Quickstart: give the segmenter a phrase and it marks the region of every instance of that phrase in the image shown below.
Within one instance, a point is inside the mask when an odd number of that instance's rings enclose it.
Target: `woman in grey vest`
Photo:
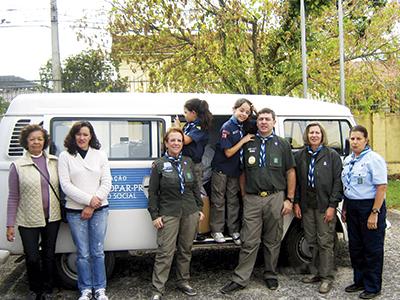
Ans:
[[[341,171],[342,167],[341,159],[338,153],[327,146],[327,138],[326,133],[321,124],[314,122],[307,125],[303,136],[305,147],[295,154],[296,163],[297,185],[296,197],[294,207],[295,216],[302,220],[305,233],[305,237],[309,245],[312,256],[312,262],[310,266],[311,275],[303,278],[303,283],[309,283],[320,282],[319,292],[323,294],[328,293],[331,289],[334,277],[334,250],[336,215],[336,208],[342,197]]]
[[[55,246],[61,217],[58,191],[59,183],[57,171],[57,157],[47,154],[44,150],[49,145],[49,136],[46,130],[38,125],[28,125],[22,129],[20,137],[20,144],[26,151],[23,156],[11,164],[9,176],[9,190],[7,214],[7,240],[12,242],[16,239],[15,226],[18,226],[24,250],[28,281],[30,291],[26,299],[50,299],[53,288],[53,272],[55,260]],[[39,239],[40,241],[41,254],[39,250]]]

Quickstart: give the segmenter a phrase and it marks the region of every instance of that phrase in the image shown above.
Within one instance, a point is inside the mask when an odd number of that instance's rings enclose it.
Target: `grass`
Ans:
[[[386,204],[388,208],[396,209],[400,209],[400,181],[399,179],[395,179],[393,180],[389,180],[386,198]]]

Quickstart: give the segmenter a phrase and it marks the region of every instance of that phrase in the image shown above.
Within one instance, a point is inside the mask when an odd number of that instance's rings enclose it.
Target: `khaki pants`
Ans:
[[[277,267],[283,230],[283,218],[281,214],[284,198],[284,192],[282,191],[271,195],[267,197],[261,197],[257,195],[246,195],[244,198],[243,225],[241,233],[242,246],[240,252],[238,265],[235,270],[231,280],[245,287],[249,282],[250,277],[254,268],[260,243],[262,242],[264,259],[264,279],[277,279]]]
[[[312,261],[310,267],[311,273],[324,279],[330,280],[334,280],[334,245],[336,230],[335,232],[336,220],[336,215],[330,223],[324,223],[324,218],[325,212],[321,213],[318,209],[312,209],[308,208],[306,211],[302,212],[302,219],[306,240],[309,245],[312,256]]]
[[[220,172],[213,171],[212,177],[211,194],[210,203],[211,201],[210,222],[211,232],[224,232],[225,218],[226,216],[226,221],[229,234],[240,231],[240,217],[239,213],[240,209],[240,204],[238,194],[240,189],[238,177],[230,177]],[[225,217],[225,197],[226,195],[226,213]]]
[[[178,217],[168,216],[163,216],[164,227],[157,232],[157,238],[158,248],[156,254],[152,278],[152,284],[154,289],[159,293],[163,294],[165,290],[165,284],[168,279],[171,266],[174,256],[175,248],[176,250],[176,267],[177,285],[185,283],[190,279],[190,271],[191,251],[199,220],[199,213],[197,212],[190,215]]]

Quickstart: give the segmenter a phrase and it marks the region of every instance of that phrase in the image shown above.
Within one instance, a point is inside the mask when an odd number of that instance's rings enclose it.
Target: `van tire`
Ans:
[[[75,290],[77,289],[77,281],[76,258],[76,253],[62,253],[56,255],[56,267],[59,283],[61,285],[66,289]],[[115,256],[113,252],[105,252],[105,265],[107,278],[110,278],[113,272],[115,265]]]
[[[282,253],[286,259],[288,264],[292,267],[298,269],[303,269],[306,265],[310,263],[312,258],[309,249],[308,244],[305,239],[304,229],[301,226],[301,222],[295,220],[292,224],[288,230],[283,245]]]

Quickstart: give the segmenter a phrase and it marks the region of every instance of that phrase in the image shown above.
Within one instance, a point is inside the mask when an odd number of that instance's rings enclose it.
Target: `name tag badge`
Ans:
[[[364,181],[362,177],[358,177],[357,179],[357,183],[359,184],[363,184],[363,180]]]

